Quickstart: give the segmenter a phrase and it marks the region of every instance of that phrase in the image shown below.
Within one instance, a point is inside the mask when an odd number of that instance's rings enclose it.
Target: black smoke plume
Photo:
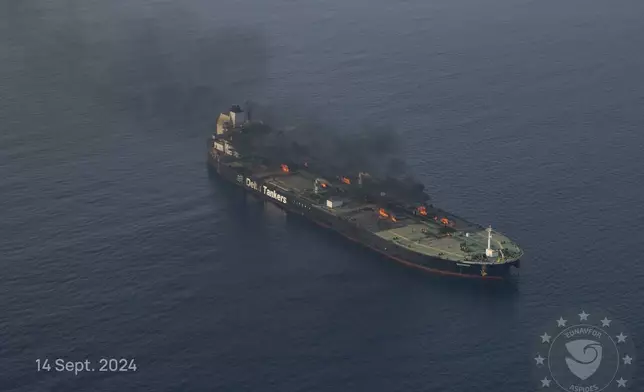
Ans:
[[[137,133],[149,130],[170,136],[206,134],[208,128],[212,129],[218,112],[229,106],[263,94],[268,78],[270,47],[261,29],[248,26],[214,24],[198,15],[201,10],[184,3],[172,2],[153,7],[121,0],[97,3],[88,9],[74,2],[65,7],[46,8],[45,0],[28,0],[10,6],[15,20],[7,19],[7,28],[25,42],[39,42],[40,49],[27,52],[23,70],[36,77],[28,79],[46,80],[57,90],[109,112],[111,118],[135,120]],[[305,158],[321,167],[331,168],[340,175],[353,176],[365,171],[380,177],[405,178],[409,173],[403,158],[401,137],[393,127],[368,124],[360,126],[331,124],[319,119],[320,113],[306,113],[296,105],[280,108],[255,105],[255,116],[274,126],[275,131],[263,140],[262,149],[278,158],[289,157],[300,162]],[[49,9],[42,19],[29,17],[36,9]],[[287,127],[292,121],[298,111],[300,120],[295,126]]]
[[[298,162],[307,159],[312,162],[334,168],[348,175],[356,175],[360,172],[366,172],[381,177],[393,177],[400,178],[410,175],[403,158],[402,137],[393,127],[388,126],[363,124],[357,127],[330,124],[317,119],[315,113],[295,124],[287,125],[293,117],[293,104],[287,109],[270,109],[254,103],[247,104],[255,120],[262,120],[271,127],[271,131],[257,141],[256,146],[259,150],[275,158],[284,157]]]
[[[413,194],[423,193],[424,186],[414,179],[404,159],[403,136],[391,126],[364,124],[358,127],[331,125],[315,118],[315,114],[299,116],[293,116],[294,105],[290,105],[288,109],[282,109],[263,107],[254,102],[247,104],[254,120],[263,120],[267,126],[260,136],[254,132],[248,135],[248,140],[252,145],[252,149],[272,162],[294,163],[300,165],[306,162],[312,169],[333,177],[340,176],[357,177],[359,173],[365,172],[378,179],[389,189],[396,189],[396,193]],[[293,117],[306,118],[295,125],[286,126]]]
[[[7,3],[8,8],[0,12],[0,36],[9,43],[0,47],[25,47],[23,60],[13,79],[26,74],[24,84],[38,83],[87,105],[109,113],[111,119],[138,125],[134,129],[141,133],[150,130],[170,136],[203,134],[211,126],[221,107],[261,94],[268,78],[269,46],[262,28],[227,21],[217,9],[221,5],[210,2],[144,2],[116,0],[94,2],[72,1],[60,6],[46,0],[22,0]],[[220,18],[214,21],[203,14]],[[56,105],[61,99],[51,99]]]

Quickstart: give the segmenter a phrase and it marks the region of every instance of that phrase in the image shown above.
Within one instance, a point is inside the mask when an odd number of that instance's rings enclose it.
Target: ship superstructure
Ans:
[[[304,216],[310,220],[406,265],[438,273],[480,278],[501,279],[509,276],[511,267],[518,267],[523,250],[508,237],[489,227],[478,225],[433,205],[422,185],[393,178],[377,178],[365,172],[345,173],[324,162],[320,162],[291,146],[270,150],[262,147],[261,140],[274,130],[261,122],[251,121],[250,116],[239,106],[233,106],[229,111],[221,114],[217,121],[217,130],[208,142],[208,157],[210,166],[223,178],[264,199],[272,202],[289,212]]]

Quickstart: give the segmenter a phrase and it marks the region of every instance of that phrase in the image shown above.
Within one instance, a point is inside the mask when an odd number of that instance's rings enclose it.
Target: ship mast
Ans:
[[[252,121],[252,104],[248,99],[245,103],[247,114],[247,119],[248,121]]]
[[[494,256],[494,252],[491,248],[491,242],[492,234],[491,236],[492,230],[491,225],[485,230],[488,232],[488,236],[486,252],[486,256],[488,257],[492,257]]]

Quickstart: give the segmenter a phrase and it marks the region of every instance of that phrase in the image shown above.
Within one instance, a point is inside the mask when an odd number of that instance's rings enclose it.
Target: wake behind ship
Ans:
[[[350,173],[342,172],[325,162],[317,162],[312,158],[291,148],[270,151],[264,147],[263,140],[274,130],[261,122],[251,121],[248,114],[237,105],[218,117],[216,132],[208,142],[208,164],[222,178],[265,200],[272,202],[288,212],[297,214],[405,265],[440,274],[487,279],[502,279],[511,276],[511,267],[518,268],[524,251],[506,236],[496,231],[468,221],[429,203],[430,198],[421,185],[390,178],[381,179],[364,172]]]

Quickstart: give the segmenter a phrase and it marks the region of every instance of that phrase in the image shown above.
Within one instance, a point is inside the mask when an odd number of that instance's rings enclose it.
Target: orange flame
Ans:
[[[383,217],[388,218],[389,216],[389,214],[382,208],[380,208],[379,211],[379,215]]]
[[[391,215],[391,219],[393,222],[397,222],[397,218],[396,220],[395,216]]]
[[[442,224],[447,225],[450,223],[448,219],[446,218],[442,218],[440,221]]]
[[[284,172],[288,173],[290,171],[288,166],[284,164],[281,164],[281,170]]]
[[[341,181],[346,184],[351,184],[351,183],[350,179],[349,179],[345,177],[341,177]]]
[[[327,186],[327,184],[325,183],[320,183],[320,185],[324,188],[328,187]]]
[[[420,214],[420,215],[427,216],[426,206],[425,208],[425,206],[421,206],[417,208],[417,209]]]

